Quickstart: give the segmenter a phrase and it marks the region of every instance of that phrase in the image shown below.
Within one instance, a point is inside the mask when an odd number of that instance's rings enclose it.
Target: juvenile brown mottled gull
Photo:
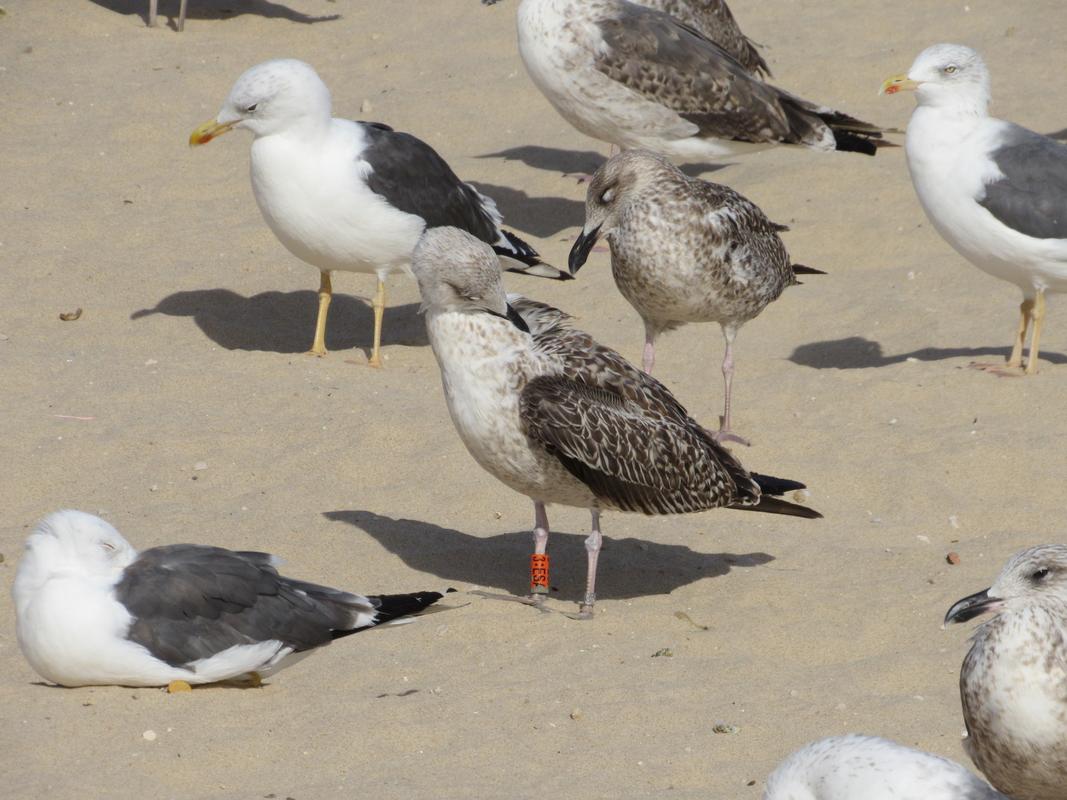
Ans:
[[[494,202],[460,179],[431,147],[410,134],[398,132],[385,125],[332,118],[330,91],[308,63],[280,58],[251,67],[237,80],[216,119],[200,126],[190,135],[190,145],[204,144],[235,127],[249,129],[254,136],[250,163],[253,194],[266,221],[279,240],[291,253],[320,270],[319,307],[311,354],[324,356],[326,320],[332,294],[331,271],[374,273],[378,280],[374,302],[374,337],[370,365],[380,366],[380,340],[385,301],[385,277],[392,272],[407,270],[413,248],[424,228],[442,225],[458,226],[491,245],[507,269],[559,280],[570,277],[541,261],[536,251],[512,233],[501,228],[501,217]]]
[[[962,766],[941,757],[903,746],[882,738],[852,734],[828,738],[814,742],[793,753],[778,766],[768,779],[763,800],[1009,800]]]
[[[210,683],[274,672],[332,640],[420,611],[442,597],[438,592],[367,597],[280,576],[273,555],[189,544],[165,545],[138,553],[108,522],[87,513],[66,510],[45,517],[29,537],[13,583],[18,642],[30,665],[45,679],[64,686],[104,685],[149,686]]]
[[[709,38],[663,12],[623,0],[522,0],[518,13],[519,52],[533,81],[559,113],[582,133],[623,148],[645,147],[679,160],[697,160],[793,143],[818,150],[849,150],[874,155],[883,134],[879,128],[764,83]]]
[[[1025,374],[1036,373],[1047,292],[1067,292],[1067,146],[1015,124],[989,117],[990,75],[979,54],[967,46],[938,43],[919,54],[907,74],[888,78],[881,88],[886,95],[909,89],[916,92],[917,105],[905,133],[907,162],[919,201],[934,227],[952,247],[980,270],[1019,287],[1023,295],[1018,328],[1007,364],[975,364],[999,374],[1022,367],[1026,332],[1033,324]]]
[[[691,322],[719,322],[726,344],[722,368],[725,384],[725,400],[718,438],[745,441],[731,432],[732,346],[739,327],[756,316],[787,287],[798,283],[796,273],[821,273],[813,268],[792,264],[778,233],[786,228],[770,221],[759,207],[726,186],[688,177],[664,158],[646,150],[628,150],[612,158],[598,169],[588,187],[584,230],[572,247],[569,262],[571,273],[575,275],[600,235],[610,243],[612,271],[617,287],[642,318],[645,327],[644,372],[651,374],[655,359],[654,340],[661,333]]]
[[[545,558],[548,530],[545,504],[556,503],[590,509],[593,531],[586,541],[588,572],[582,614],[590,617],[595,601],[596,566],[601,544],[599,512],[608,509],[655,514],[681,513],[726,507],[815,518],[821,514],[771,496],[802,487],[801,483],[751,474],[690,416],[662,384],[629,364],[621,356],[567,325],[567,315],[549,306],[505,294],[490,248],[458,229],[440,228],[426,231],[416,248],[412,266],[420,288],[430,341],[441,370],[447,405],[460,437],[478,464],[508,486],[534,500],[535,509],[535,566]],[[533,582],[547,592],[547,579]]]
[[[995,614],[975,632],[960,674],[961,701],[968,734],[963,744],[969,755],[994,786],[1016,800],[1064,800],[1067,796],[1067,545],[1045,545],[1027,549],[1010,559],[990,588],[960,600],[948,610],[945,623],[961,623],[986,613]]]

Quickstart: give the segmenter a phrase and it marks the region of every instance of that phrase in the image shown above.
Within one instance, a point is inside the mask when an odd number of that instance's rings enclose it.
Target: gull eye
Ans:
[[[482,301],[483,297],[480,295],[468,295],[467,299],[474,302],[478,302]]]
[[[103,549],[108,552],[111,552],[115,550],[115,546],[111,543],[106,541],[101,541],[100,544]]]
[[[1049,574],[1050,571],[1047,567],[1043,567],[1036,570],[1032,573],[1030,577],[1033,581],[1037,582],[1041,581],[1046,578]]]
[[[614,187],[610,187],[603,192],[600,196],[600,202],[605,204],[609,203],[614,199],[615,193]]]
[[[949,65],[944,68],[943,71],[946,74],[953,74],[957,72],[959,68],[954,65]]]
[[[245,108],[246,113],[254,113],[257,109],[259,103],[254,103],[250,105]]]

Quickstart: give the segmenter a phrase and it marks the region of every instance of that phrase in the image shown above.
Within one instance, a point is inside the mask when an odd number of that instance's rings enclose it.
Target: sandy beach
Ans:
[[[0,794],[12,798],[569,798],[760,798],[766,776],[785,755],[812,739],[853,731],[879,735],[965,763],[957,682],[969,626],[940,631],[941,618],[954,600],[988,586],[1010,553],[1062,537],[1062,478],[1067,471],[1067,312],[1052,297],[1038,376],[1000,380],[966,365],[1007,354],[1017,317],[1018,291],[973,269],[932,230],[915,198],[900,148],[873,157],[778,148],[693,170],[737,189],[793,230],[783,236],[794,260],[829,273],[807,277],[740,332],[735,350],[734,427],[754,443],[739,454],[749,469],[804,481],[823,521],[719,511],[674,518],[605,513],[596,620],[584,622],[466,593],[526,590],[532,505],[478,469],[451,426],[410,277],[390,278],[381,370],[370,369],[372,277],[337,273],[325,359],[308,357],[319,274],[280,246],[258,212],[248,181],[249,136],[240,131],[190,151],[188,132],[215,115],[239,73],[264,59],[289,55],[312,63],[333,92],[335,116],[382,121],[421,137],[498,204],[509,225],[561,268],[584,216],[584,188],[563,172],[594,169],[608,151],[560,119],[528,79],[515,47],[515,0],[485,8],[476,0],[192,0],[183,34],[166,24],[179,2],[163,1],[159,28],[145,27],[147,2],[0,0],[0,135],[0,438],[6,463],[0,475]],[[255,689],[213,687],[173,696],[157,689],[57,688],[43,684],[19,653],[9,589],[26,534],[43,514],[69,506],[105,516],[138,548],[184,541],[275,552],[292,576],[370,594],[456,587],[440,614],[340,641]],[[904,128],[914,99],[878,97],[877,87],[935,41],[959,41],[980,50],[993,72],[994,113],[1046,134],[1067,127],[1061,82],[1067,21],[1061,2],[736,0],[731,6],[746,34],[762,44],[778,85],[878,124]],[[642,324],[613,285],[606,253],[596,253],[573,283],[506,275],[507,288],[562,307],[599,340],[640,362]],[[658,341],[656,373],[700,421],[714,427],[721,408],[722,337],[716,325],[691,325]],[[552,608],[570,611],[582,593],[589,515],[580,509],[552,508]]]

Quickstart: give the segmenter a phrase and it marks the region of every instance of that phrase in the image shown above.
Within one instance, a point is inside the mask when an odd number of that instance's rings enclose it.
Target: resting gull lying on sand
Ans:
[[[168,686],[173,689],[246,677],[256,680],[341,637],[418,612],[443,597],[437,592],[366,597],[280,576],[273,555],[188,544],[155,547],[139,553],[108,523],[88,513],[66,510],[44,518],[29,537],[13,583],[18,642],[29,663],[45,679],[64,686],[103,685]]]
[[[995,614],[975,632],[960,674],[961,701],[968,734],[964,748],[993,785],[1016,800],[1063,800],[1067,795],[1067,545],[1045,545],[1027,549],[1010,559],[990,588],[958,601],[946,614],[945,623],[961,623],[986,613]]]
[[[1009,800],[962,766],[946,759],[880,738],[853,734],[828,738],[811,743],[791,755],[780,764],[768,779],[763,800]]]
[[[717,439],[748,443],[731,432],[732,344],[741,325],[755,317],[787,287],[797,284],[797,273],[823,273],[791,262],[778,233],[788,228],[770,221],[761,209],[729,187],[688,177],[664,158],[647,150],[630,150],[613,157],[596,171],[587,190],[585,227],[570,253],[570,271],[575,275],[600,235],[609,240],[613,276],[617,287],[642,318],[645,327],[644,372],[651,374],[655,359],[654,340],[661,333],[691,322],[719,322],[726,342],[722,371],[725,383],[725,403]]]
[[[491,245],[507,269],[561,280],[571,277],[542,262],[536,252],[518,237],[500,227],[502,219],[493,201],[459,179],[441,157],[423,141],[382,124],[332,118],[330,91],[308,64],[291,58],[265,62],[249,69],[237,80],[216,119],[200,126],[190,135],[190,145],[204,144],[235,127],[249,129],[254,137],[251,152],[251,177],[254,196],[268,225],[289,252],[320,270],[319,307],[311,354],[324,355],[326,319],[332,292],[331,271],[375,273],[379,282],[374,303],[374,337],[370,365],[380,366],[381,327],[385,304],[385,278],[389,273],[408,269],[412,250],[424,228],[444,225],[459,227]]]
[[[690,512],[725,507],[814,518],[822,516],[811,509],[773,497],[804,486],[797,482],[751,474],[691,417],[664,386],[566,322],[567,316],[553,307],[505,294],[491,248],[453,227],[426,231],[415,251],[413,269],[420,288],[430,341],[441,369],[446,401],[459,435],[475,460],[494,477],[535,501],[535,522],[532,590],[548,592],[546,503],[555,503],[590,509],[593,531],[586,541],[588,564],[586,591],[579,617],[592,616],[597,562],[602,540],[598,515],[606,509],[657,514]]]
[[[1036,372],[1047,292],[1067,292],[1067,145],[1014,124],[989,117],[990,75],[980,55],[971,48],[952,44],[937,44],[920,53],[906,75],[893,76],[884,82],[881,90],[887,94],[913,89],[918,103],[906,130],[906,157],[916,193],[931,223],[949,244],[979,269],[1019,287],[1023,295],[1018,328],[1006,368],[1020,369],[1027,328],[1033,326],[1025,373]],[[975,364],[1005,375],[1004,364]]]

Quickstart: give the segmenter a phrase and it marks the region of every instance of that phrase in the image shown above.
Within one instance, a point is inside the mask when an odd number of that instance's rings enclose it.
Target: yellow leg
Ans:
[[[1033,322],[1033,327],[1025,372],[1028,376],[1037,372],[1040,338],[1046,309],[1044,291],[1040,289],[1036,296],[1031,314]]]
[[[372,353],[368,363],[370,367],[381,368],[380,351],[381,334],[385,303],[385,284],[383,280],[379,278],[377,285],[377,292],[373,302],[374,320],[374,335]]]
[[[307,353],[311,355],[324,356],[327,352],[325,344],[325,335],[327,316],[332,294],[332,285],[329,271],[321,271],[318,311],[313,346]]]
[[[170,681],[167,687],[167,692],[172,694],[182,692],[187,692],[192,691],[192,687],[188,682],[181,680]]]
[[[1024,299],[1020,307],[1020,319],[1019,326],[1011,354],[1007,363],[1007,367],[1017,368],[1022,366],[1022,353],[1025,341],[1025,338],[1034,306],[1034,301],[1029,299]]]

